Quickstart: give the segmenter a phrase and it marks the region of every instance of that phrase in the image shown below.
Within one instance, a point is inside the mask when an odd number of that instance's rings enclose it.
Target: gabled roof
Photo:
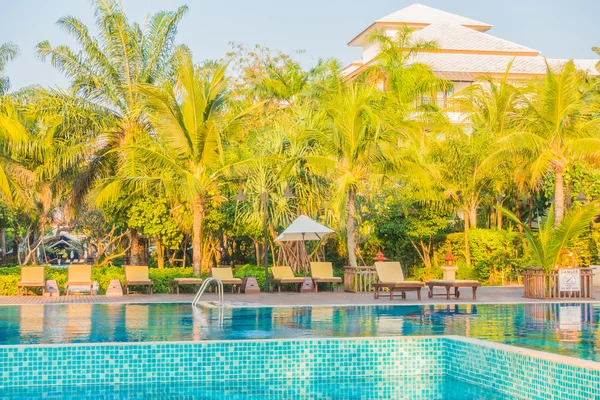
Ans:
[[[414,2],[414,4],[388,15],[375,22],[390,23],[419,24],[426,25],[443,22],[452,23],[480,30],[487,30],[491,28],[489,24],[472,19],[447,12],[420,4]]]
[[[473,76],[491,74],[504,74],[509,63],[513,62],[510,72],[513,76],[521,75],[526,76],[541,76],[546,74],[546,61],[553,71],[559,69],[569,60],[557,59],[546,59],[540,56],[521,56],[474,54],[420,53],[411,58],[410,62],[419,62],[429,65],[434,72],[457,73],[471,73]],[[596,60],[574,60],[576,68],[583,70],[593,76],[597,76],[600,74],[594,67]]]
[[[491,54],[524,55],[534,56],[539,55],[538,51],[500,38],[455,24],[446,22],[432,24],[427,27],[412,34],[412,39],[416,41],[435,41],[438,46],[440,52],[465,52],[479,54]]]
[[[422,28],[434,24],[443,22],[453,24],[480,31],[486,31],[493,27],[489,24],[485,23],[430,7],[416,3],[386,16],[376,21],[367,28],[347,44],[351,46],[358,45],[362,45],[363,40],[366,36],[373,28],[377,28],[395,26],[406,26],[410,28]]]

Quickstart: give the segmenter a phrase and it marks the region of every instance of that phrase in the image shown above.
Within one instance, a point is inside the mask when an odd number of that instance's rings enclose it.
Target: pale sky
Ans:
[[[346,46],[350,40],[377,19],[411,4],[411,0],[231,0],[212,1],[204,0],[121,0],[130,20],[143,23],[146,14],[162,10],[174,10],[183,3],[189,5],[189,11],[179,26],[178,42],[188,44],[197,61],[221,58],[229,49],[229,41],[250,45],[259,44],[286,52],[304,50],[301,60],[305,66],[310,66],[320,58],[334,57],[346,64],[360,57],[361,49]],[[423,4],[494,25],[488,33],[541,51],[544,56],[551,58],[597,58],[591,50],[591,46],[600,46],[600,0],[421,0]],[[37,59],[34,45],[48,39],[52,45],[73,44],[67,34],[59,30],[55,23],[61,16],[72,15],[81,19],[93,29],[93,10],[88,0],[0,0],[0,43],[12,41],[21,48],[21,56],[7,66],[6,73],[11,80],[13,90],[32,84],[67,86],[67,82],[52,66]]]

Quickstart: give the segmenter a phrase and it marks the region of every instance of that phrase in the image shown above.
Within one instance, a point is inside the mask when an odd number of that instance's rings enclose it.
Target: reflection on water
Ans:
[[[600,305],[588,304],[563,305],[557,304],[389,306],[304,307],[284,308],[250,308],[195,310],[188,304],[71,304],[67,305],[0,306],[0,344],[98,342],[165,341],[234,340],[280,338],[326,337],[410,336],[415,335],[463,335],[600,361]]]

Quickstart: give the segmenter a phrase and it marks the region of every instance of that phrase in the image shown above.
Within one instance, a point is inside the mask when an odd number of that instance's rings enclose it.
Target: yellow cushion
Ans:
[[[148,268],[147,266],[125,266],[125,275],[126,281],[149,281]]]
[[[399,262],[375,262],[375,266],[378,277],[380,282],[385,283],[391,283],[400,282],[404,281],[404,277],[403,272],[401,266]]]
[[[68,268],[68,282],[91,282],[92,266],[90,265],[70,265]]]
[[[232,268],[228,267],[226,268],[212,268],[211,271],[211,276],[222,280],[229,280],[234,279],[233,273],[232,272]]]
[[[23,283],[27,282],[28,283],[45,283],[45,276],[44,267],[35,266],[37,267],[21,267],[21,282]]]
[[[295,278],[294,274],[290,266],[279,266],[277,267],[272,267],[271,270],[273,275],[273,279],[277,280],[286,279],[291,279]]]
[[[310,262],[310,269],[312,279],[326,278],[330,278],[334,277],[333,272],[332,263],[328,262]]]

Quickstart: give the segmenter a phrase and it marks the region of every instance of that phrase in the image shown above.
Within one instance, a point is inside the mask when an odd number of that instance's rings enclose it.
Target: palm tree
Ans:
[[[384,175],[394,169],[394,155],[397,150],[398,132],[387,127],[382,117],[381,108],[384,95],[373,86],[355,82],[348,85],[340,83],[335,91],[326,96],[324,107],[327,118],[323,131],[315,133],[311,140],[315,140],[322,149],[322,155],[309,155],[304,158],[313,166],[325,167],[333,178],[334,195],[333,206],[341,220],[345,224],[349,265],[357,268],[356,249],[356,220],[357,216],[356,209],[357,195],[366,190],[368,185],[382,179]]]
[[[521,95],[519,110],[516,120],[515,132],[510,133],[499,140],[497,150],[490,156],[494,159],[505,159],[515,155],[528,159],[527,173],[533,183],[539,181],[550,173],[554,173],[554,224],[559,225],[563,218],[565,202],[563,175],[567,167],[573,160],[586,158],[596,160],[600,152],[600,119],[596,117],[598,107],[596,87],[589,83],[585,75],[576,69],[573,62],[569,61],[561,69],[559,73],[554,73],[548,65],[544,81],[534,82],[528,89],[520,89]]]
[[[184,5],[174,12],[162,11],[148,17],[144,26],[130,22],[121,7],[121,3],[115,0],[93,0],[97,36],[92,36],[87,26],[77,18],[69,16],[59,19],[58,25],[73,37],[81,50],[76,51],[65,45],[53,47],[47,40],[37,45],[38,55],[43,59],[49,58],[52,65],[70,79],[72,92],[79,98],[104,108],[104,112],[116,121],[109,129],[91,133],[97,143],[103,144],[89,164],[87,169],[81,173],[75,185],[80,191],[77,197],[81,198],[96,180],[114,174],[114,167],[125,161],[116,157],[112,149],[135,142],[136,137],[148,130],[147,119],[140,104],[140,95],[136,89],[137,84],[154,84],[171,77],[169,63],[174,51],[178,23],[188,10]],[[140,251],[137,231],[131,230],[131,263],[140,263]]]
[[[599,214],[598,204],[592,203],[578,209],[574,209],[569,212],[560,223],[556,225],[554,219],[554,215],[551,211],[543,224],[540,222],[539,232],[535,232],[525,224],[519,220],[517,216],[505,209],[500,209],[508,218],[523,228],[527,240],[538,267],[542,268],[549,271],[559,265],[563,250],[567,248],[571,240],[589,229],[591,221]]]
[[[9,174],[0,174],[4,181],[2,187],[7,186],[4,197],[27,225],[24,243],[27,250],[23,263],[36,262],[37,250],[43,241],[46,228],[55,216],[55,212],[58,208],[62,209],[61,215],[67,216],[68,201],[72,188],[73,179],[94,152],[94,148],[87,140],[87,130],[94,126],[95,121],[81,118],[77,121],[71,120],[68,112],[59,112],[56,103],[69,106],[64,100],[61,93],[48,91],[41,89],[24,90],[10,102],[5,101],[3,113],[0,113],[0,131],[10,134],[8,143],[4,143],[5,156],[1,167]]]
[[[418,55],[425,51],[436,51],[437,43],[430,41],[415,41],[412,36],[413,30],[405,26],[399,29],[395,35],[391,36],[376,30],[368,39],[380,47],[380,52],[372,65],[368,66],[359,78],[360,81],[375,82],[388,92],[390,99],[396,100],[395,108],[402,111],[406,114],[418,107],[421,112],[431,107],[422,107],[422,97],[435,97],[438,91],[442,91],[452,88],[452,83],[436,76],[428,65],[418,62]]]
[[[146,141],[124,147],[125,158],[133,161],[123,167],[124,176],[106,185],[99,199],[117,196],[125,182],[137,184],[143,183],[147,187],[158,186],[165,191],[168,197],[178,199],[189,206],[193,215],[193,269],[198,276],[202,270],[202,226],[208,200],[218,195],[218,188],[224,172],[223,135],[235,129],[247,111],[233,112],[229,108],[227,92],[229,80],[226,76],[226,66],[218,65],[203,67],[194,66],[190,52],[182,50],[176,53],[175,82],[165,82],[162,87],[146,84],[137,85],[137,91],[142,97],[156,136],[148,135]],[[131,164],[144,165],[147,176],[140,176],[130,170]]]
[[[18,55],[19,51],[17,46],[10,42],[5,42],[7,43],[0,44],[0,96],[4,95],[10,87],[10,82],[8,77],[3,76],[4,70],[7,62],[12,60]]]

